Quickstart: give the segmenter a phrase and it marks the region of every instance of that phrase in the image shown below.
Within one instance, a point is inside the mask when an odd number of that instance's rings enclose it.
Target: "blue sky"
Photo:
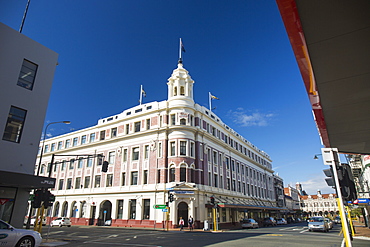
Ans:
[[[321,144],[302,79],[277,6],[274,0],[233,0],[202,1],[192,0],[183,1],[165,0],[107,0],[103,1],[85,0],[31,0],[26,21],[22,33],[55,51],[59,54],[59,64],[56,70],[45,123],[66,120],[72,121],[70,125],[53,125],[48,134],[53,136],[73,130],[95,125],[98,119],[119,113],[138,104],[141,84],[148,95],[142,102],[167,100],[167,80],[177,65],[179,49],[179,38],[182,38],[186,51],[183,55],[183,64],[194,80],[194,99],[198,104],[208,107],[208,91],[220,99],[213,101],[214,113],[233,129],[271,156],[274,170],[284,179],[285,185],[300,182],[308,193],[313,194],[319,189],[324,193],[334,192],[326,185],[322,170],[326,168],[320,160],[313,160],[313,156],[321,152]],[[27,0],[10,1],[0,0],[0,21],[13,28],[19,30]]]

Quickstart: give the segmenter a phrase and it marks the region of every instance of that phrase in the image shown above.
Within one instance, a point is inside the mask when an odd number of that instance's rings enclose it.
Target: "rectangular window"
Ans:
[[[147,119],[146,122],[146,129],[149,130],[150,128],[150,119]]]
[[[88,136],[84,135],[81,137],[81,144],[85,144],[87,139],[87,137]]]
[[[195,146],[194,142],[191,142],[190,145],[190,155],[191,157],[195,157],[194,150],[194,146]]]
[[[218,165],[217,164],[217,151],[213,151],[213,160],[214,164]]]
[[[126,124],[126,134],[129,134],[129,124]]]
[[[117,200],[117,217],[115,218],[119,219],[123,219],[123,200]]]
[[[158,143],[158,157],[161,157],[162,153],[162,143]]]
[[[72,158],[69,162],[69,167],[70,171],[72,169],[74,169],[74,164],[75,160],[73,159]]]
[[[144,170],[143,175],[143,184],[148,184],[148,170]]]
[[[170,156],[175,156],[175,142],[170,142]]]
[[[209,164],[211,161],[211,151],[209,147],[207,150],[207,157]]]
[[[103,156],[104,158],[103,154],[98,154],[97,157],[97,166],[101,166],[103,162]]]
[[[99,188],[100,186],[101,176],[100,175],[96,175],[95,178],[95,182],[94,186],[95,188]]]
[[[77,146],[78,142],[78,138],[76,137],[74,138],[73,139],[73,146]]]
[[[89,141],[90,143],[95,141],[95,133],[92,133],[91,132]]]
[[[93,157],[91,157],[89,156],[87,160],[87,167],[92,167],[93,161]]]
[[[232,159],[231,164],[232,171],[235,171],[235,161],[233,160]]]
[[[51,151],[50,149],[51,153],[53,151],[55,151],[55,143],[52,143],[51,146]]]
[[[17,107],[11,106],[9,113],[3,136],[3,140],[19,143],[21,139],[22,132],[25,121],[27,111],[23,109]]]
[[[59,164],[59,162],[55,162],[53,167],[53,171],[56,172],[58,168]]]
[[[100,140],[105,140],[105,130],[101,131],[100,132]]]
[[[136,199],[130,199],[129,204],[129,219],[136,219]]]
[[[115,151],[111,152],[109,152],[108,161],[110,165],[114,165],[115,161]]]
[[[81,187],[81,177],[77,177],[75,181],[75,189],[80,189]]]
[[[135,147],[137,148],[133,148],[132,151],[132,160],[135,161],[139,160],[139,147]]]
[[[180,167],[180,182],[186,182],[186,167]]]
[[[131,173],[131,185],[137,185],[138,183],[138,172],[136,171],[132,172]]]
[[[84,188],[89,188],[90,184],[90,176],[86,176],[84,180]]]
[[[80,170],[83,166],[83,162],[84,162],[83,158],[79,158],[78,161],[78,168],[80,168]]]
[[[200,144],[199,149],[199,157],[202,161],[204,157],[203,156],[203,144]]]
[[[150,218],[150,199],[144,199],[143,206],[143,220],[149,220]]]
[[[68,178],[67,181],[67,188],[65,189],[71,189],[72,187],[72,178]]]
[[[67,165],[67,161],[65,159],[64,161],[63,159],[62,164],[61,170],[64,171],[65,170]]]
[[[49,152],[49,145],[45,145],[44,152],[45,153]]]
[[[218,178],[217,174],[214,174],[214,187],[218,187]]]
[[[127,162],[127,154],[128,150],[126,149],[124,149],[123,152],[123,162]]]
[[[171,125],[175,125],[176,123],[175,119],[176,120],[175,118],[175,114],[172,114],[171,117]]]
[[[111,138],[118,136],[117,135],[117,128],[112,128],[111,131]]]
[[[126,184],[126,174],[124,171],[122,174],[122,181],[121,179],[122,183],[121,181],[121,186],[125,186]]]
[[[113,174],[107,174],[106,187],[112,187],[113,183]]]
[[[187,142],[185,141],[180,141],[180,155],[186,155],[186,150]]]
[[[22,65],[18,80],[17,85],[25,88],[31,90],[33,89],[34,81],[35,79],[38,66],[38,65],[29,61],[24,59]]]
[[[63,149],[62,148],[62,141],[59,141],[58,143],[57,150]]]
[[[60,179],[59,181],[58,190],[63,190],[64,183],[64,179]]]
[[[65,141],[65,148],[69,148],[70,146],[70,139],[69,139]]]
[[[136,122],[134,123],[135,131],[135,132],[139,132],[140,131],[141,123],[142,122]]]
[[[144,150],[144,159],[148,159],[149,157],[149,145],[145,145]]]

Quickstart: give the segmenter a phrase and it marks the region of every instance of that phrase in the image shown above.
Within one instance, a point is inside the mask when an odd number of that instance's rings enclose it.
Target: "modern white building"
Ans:
[[[0,81],[1,85],[0,96],[0,133],[1,137],[0,144],[0,218],[18,227],[23,225],[29,194],[32,189],[54,187],[54,179],[33,176],[37,154],[49,97],[55,70],[57,63],[58,54],[0,22]]]
[[[221,228],[238,223],[240,219],[249,216],[260,218],[279,213],[281,208],[277,204],[272,166],[270,157],[225,124],[218,116],[208,109],[195,103],[193,99],[193,81],[188,72],[180,61],[168,80],[168,100],[142,104],[98,121],[97,125],[55,137],[46,140],[40,170],[45,176],[50,171],[52,177],[57,179],[53,192],[56,196],[56,200],[49,213],[52,217],[65,216],[72,218],[73,224],[91,225],[108,223],[114,226],[135,227],[163,227],[166,223],[166,210],[157,209],[168,203],[169,208],[168,221],[170,227],[175,227],[180,217],[184,217],[186,225],[189,215],[194,217],[195,227],[202,228],[205,221],[212,222],[212,196],[217,206],[217,217]],[[103,159],[109,162],[107,172],[103,172]],[[170,193],[174,200],[169,202]]]

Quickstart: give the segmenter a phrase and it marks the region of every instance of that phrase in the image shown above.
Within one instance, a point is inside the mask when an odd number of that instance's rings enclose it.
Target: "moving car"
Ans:
[[[276,220],[272,217],[267,217],[263,219],[263,226],[276,226],[277,224],[276,225]]]
[[[341,223],[341,219],[340,216],[336,216],[334,220],[335,225],[336,224],[340,224]]]
[[[66,226],[71,227],[71,222],[69,218],[65,217],[60,217],[58,218],[53,220],[50,224],[50,226],[60,226],[58,227]]]
[[[287,223],[287,222],[284,218],[280,218],[276,220],[277,225],[286,225]]]
[[[243,219],[242,221],[241,219],[242,227],[243,228],[258,228],[259,226],[257,222],[253,219]]]
[[[38,232],[30,230],[20,229],[15,228],[9,224],[1,220],[0,221],[0,246],[12,247],[17,246],[37,247],[40,246],[42,239],[41,235]]]
[[[325,221],[324,217],[312,217],[309,222],[308,225],[308,230],[311,231],[319,231],[328,232],[329,230],[328,222],[326,221]]]

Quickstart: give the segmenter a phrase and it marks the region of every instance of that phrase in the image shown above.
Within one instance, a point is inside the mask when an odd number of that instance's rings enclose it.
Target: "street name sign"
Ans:
[[[167,206],[166,205],[158,204],[156,205],[154,205],[153,208],[156,209],[166,209]]]

